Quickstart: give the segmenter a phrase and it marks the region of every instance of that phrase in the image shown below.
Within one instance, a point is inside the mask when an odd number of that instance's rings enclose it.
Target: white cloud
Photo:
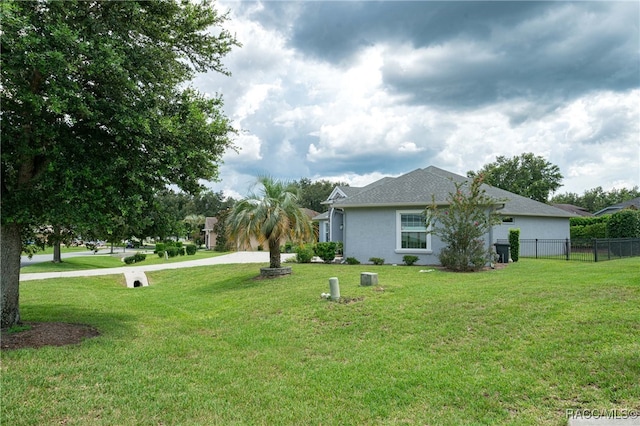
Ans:
[[[262,159],[261,150],[262,143],[260,139],[257,135],[242,133],[236,136],[234,142],[239,152],[231,151],[227,151],[222,159],[227,163],[232,163],[257,161]]]

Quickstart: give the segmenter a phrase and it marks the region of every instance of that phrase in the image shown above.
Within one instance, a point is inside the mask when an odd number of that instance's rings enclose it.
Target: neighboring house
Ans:
[[[342,241],[344,257],[354,257],[364,263],[371,257],[384,258],[386,263],[401,263],[404,254],[418,255],[420,264],[439,264],[438,255],[444,245],[438,237],[427,232],[422,214],[425,208],[433,202],[441,206],[447,206],[449,195],[455,191],[455,182],[466,182],[468,178],[431,166],[394,178],[387,177],[361,188],[349,187],[336,187],[325,203],[330,207],[325,219],[316,217],[320,224],[320,229],[326,229],[327,241]],[[503,222],[493,227],[484,240],[488,248],[498,241],[508,239],[509,228],[519,228],[521,239],[569,239],[569,218],[575,215],[562,210],[498,188],[482,185],[488,195],[500,201],[496,205]]]
[[[585,208],[569,204],[553,204],[551,205],[555,207],[574,214],[574,215],[586,217],[593,216],[595,215],[591,213]]]
[[[595,216],[601,216],[607,214],[612,214],[624,209],[630,208],[635,210],[640,209],[640,197],[630,200],[617,204],[607,207],[594,213]]]
[[[215,231],[215,226],[218,222],[218,218],[214,217],[205,217],[205,225],[203,230],[204,236],[204,241],[206,249],[211,250],[215,249],[216,243],[217,235]]]
[[[313,221],[318,223],[318,242],[326,242],[330,241],[329,236],[329,221],[328,223],[329,216],[329,212],[325,212],[312,218]]]

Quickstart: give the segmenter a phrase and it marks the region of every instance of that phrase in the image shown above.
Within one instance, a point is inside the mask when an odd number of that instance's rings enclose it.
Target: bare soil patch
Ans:
[[[94,328],[88,325],[82,324],[74,324],[58,322],[48,323],[27,322],[20,324],[31,327],[27,330],[9,333],[7,330],[1,330],[0,349],[5,350],[9,350],[25,348],[39,348],[45,346],[62,346],[76,344],[80,343],[86,339],[98,336],[99,332]]]

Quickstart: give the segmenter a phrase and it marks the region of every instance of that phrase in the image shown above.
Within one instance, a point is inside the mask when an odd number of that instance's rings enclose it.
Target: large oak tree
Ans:
[[[466,173],[468,177],[482,176],[485,183],[544,203],[549,199],[550,194],[561,187],[562,175],[558,166],[554,165],[540,156],[536,156],[532,153],[526,153],[510,158],[498,156],[495,162],[484,165],[479,171],[470,171]]]
[[[217,179],[219,161],[225,150],[233,147],[230,137],[234,129],[221,111],[222,97],[205,97],[187,84],[197,72],[214,71],[228,74],[221,60],[238,42],[223,26],[227,17],[218,13],[210,2],[195,3],[187,1],[23,1],[5,0],[0,5],[2,17],[1,46],[1,187],[2,193],[1,238],[1,324],[3,328],[19,323],[19,270],[23,230],[30,226],[46,224],[79,224],[98,227],[113,216],[132,217],[151,201],[155,192],[172,183],[187,191],[198,191],[200,179]]]

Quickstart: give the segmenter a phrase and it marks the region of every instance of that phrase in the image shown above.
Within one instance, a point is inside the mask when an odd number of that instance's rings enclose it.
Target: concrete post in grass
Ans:
[[[338,300],[340,297],[339,281],[337,277],[333,277],[329,279],[330,291],[330,296],[333,301]]]

